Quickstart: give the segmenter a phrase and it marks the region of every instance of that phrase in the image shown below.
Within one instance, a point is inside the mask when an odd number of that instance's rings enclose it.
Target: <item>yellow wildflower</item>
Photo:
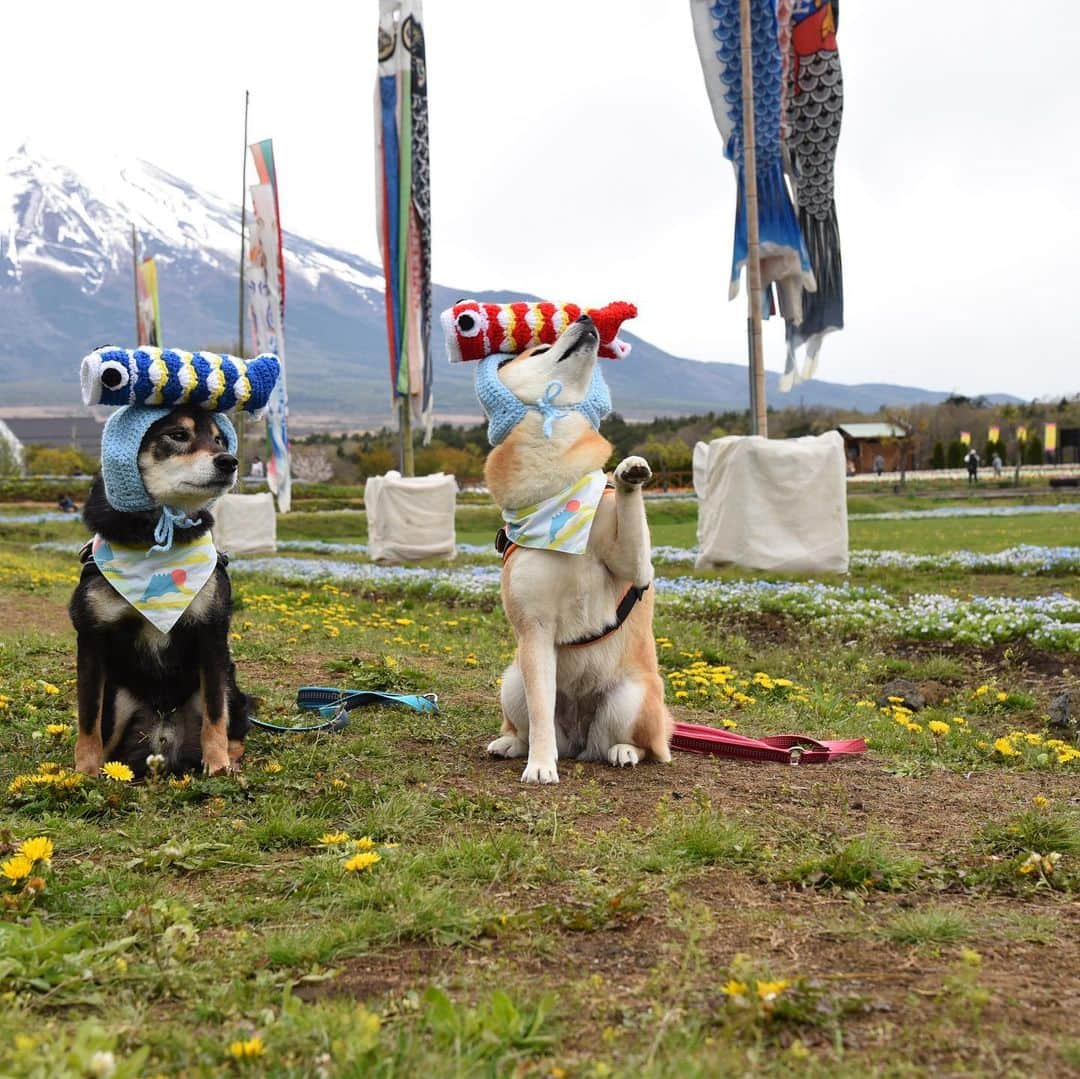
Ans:
[[[790,979],[778,979],[769,981],[756,981],[756,991],[760,999],[764,1001],[770,1001],[774,999],[791,985]]]
[[[989,691],[989,685],[983,684],[973,691],[973,696],[981,696],[986,695]]]
[[[20,853],[0,865],[0,874],[13,883],[29,877],[33,870],[33,861],[24,854]]]
[[[944,735],[949,733],[951,729],[948,723],[937,720],[928,722],[928,728],[934,735]]]
[[[1032,799],[1034,805],[1038,808],[1045,808],[1049,805],[1049,801],[1043,794],[1039,794]]]
[[[101,770],[102,774],[109,779],[118,782],[128,783],[133,780],[134,774],[131,768],[125,764],[115,761],[110,761],[105,763]]]
[[[50,863],[54,852],[54,847],[51,839],[44,837],[36,837],[24,841],[19,848],[19,853],[34,862],[40,861]]]
[[[61,723],[55,723],[46,725],[46,733],[57,739],[62,738],[68,734],[71,729],[69,725]]]
[[[870,700],[864,699],[856,702],[856,707],[861,708],[868,708],[872,709],[876,707],[875,703]]]
[[[229,1055],[238,1060],[256,1059],[263,1056],[265,1052],[265,1047],[260,1037],[256,1036],[246,1040],[236,1040],[227,1047]]]
[[[319,837],[318,843],[322,845],[335,845],[349,841],[349,834],[346,832],[328,832]]]
[[[283,770],[283,766],[277,761],[271,760],[266,762],[263,768],[264,772],[272,774],[278,773]]]
[[[56,695],[60,693],[60,691],[58,687],[51,683],[39,680],[38,683],[44,693],[48,695]]]
[[[1018,755],[1012,743],[1008,738],[1000,737],[993,744],[994,750],[1003,756],[1009,757]]]
[[[729,997],[740,997],[745,995],[747,991],[747,987],[746,983],[731,978],[722,988],[722,992]]]
[[[370,836],[364,836],[353,840],[353,845],[359,850],[372,850],[376,845]]]
[[[181,777],[170,777],[169,781],[169,785],[172,789],[181,790],[188,789],[192,784],[192,778],[191,774],[187,774]]]
[[[903,696],[890,696],[886,699],[890,704],[897,705],[902,705],[904,700]]]
[[[370,869],[381,860],[381,856],[377,853],[373,851],[366,851],[357,854],[345,861],[343,864],[345,870],[350,873],[362,872]]]
[[[997,702],[1003,702],[1007,700],[1008,694],[1004,692],[999,691],[996,696]]]

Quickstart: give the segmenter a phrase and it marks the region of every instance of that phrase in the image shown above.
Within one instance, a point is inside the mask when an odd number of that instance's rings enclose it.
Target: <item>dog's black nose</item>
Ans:
[[[214,456],[214,465],[216,469],[223,473],[230,473],[235,472],[238,466],[238,459],[234,455],[226,453],[221,453]]]
[[[580,323],[586,323],[591,324],[593,320],[591,318],[587,313],[583,313],[576,321]]]

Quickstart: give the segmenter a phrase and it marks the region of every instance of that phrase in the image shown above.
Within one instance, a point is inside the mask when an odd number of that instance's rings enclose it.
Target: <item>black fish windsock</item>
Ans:
[[[824,335],[843,328],[843,291],[840,240],[834,196],[834,168],[843,110],[843,82],[836,39],[839,0],[783,0],[779,7],[782,41],[786,69],[785,136],[800,227],[809,253],[816,289],[803,292],[801,321],[787,320],[787,363],[779,388],[785,392],[795,382],[814,377]],[[794,353],[801,346],[806,346],[806,363],[799,373]]]
[[[84,405],[171,407],[188,403],[216,413],[236,409],[256,413],[265,407],[281,371],[277,356],[267,352],[249,360],[218,353],[147,347],[128,349],[109,346],[97,349],[82,359],[80,377]]]

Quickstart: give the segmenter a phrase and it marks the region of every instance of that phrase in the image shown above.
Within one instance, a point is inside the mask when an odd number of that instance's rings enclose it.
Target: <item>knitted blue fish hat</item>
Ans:
[[[192,527],[195,523],[182,511],[156,503],[146,489],[141,477],[138,464],[139,449],[146,433],[154,423],[172,412],[172,407],[154,408],[139,406],[123,406],[113,413],[104,426],[101,448],[101,469],[107,500],[114,509],[123,512],[136,512],[160,509],[161,515],[155,535],[159,549],[166,550],[171,547],[174,527]],[[226,440],[228,453],[236,454],[238,445],[236,430],[228,417],[219,413],[213,418]]]
[[[550,439],[554,422],[573,412],[581,413],[595,429],[599,429],[600,422],[611,412],[612,404],[609,389],[598,364],[594,366],[588,392],[581,402],[562,405],[555,404],[563,388],[562,383],[556,379],[549,382],[542,397],[532,404],[521,401],[498,377],[498,366],[508,358],[497,353],[480,360],[475,377],[475,389],[488,421],[488,438],[492,447],[500,444],[517,424],[521,422],[530,411],[537,411],[543,418],[543,436]]]
[[[220,412],[235,408],[255,413],[265,408],[280,374],[280,361],[269,352],[247,360],[225,354],[150,347],[127,349],[108,346],[94,350],[82,360],[80,374],[83,402],[87,405],[141,405],[156,407],[193,404],[209,411]]]

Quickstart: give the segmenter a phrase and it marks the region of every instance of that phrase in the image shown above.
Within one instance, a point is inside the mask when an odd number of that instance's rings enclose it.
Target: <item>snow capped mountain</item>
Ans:
[[[0,173],[0,405],[79,406],[78,361],[90,348],[106,342],[125,344],[132,340],[133,306],[131,227],[137,229],[141,254],[157,258],[164,341],[184,347],[236,348],[240,208],[202,191],[147,162],[99,157],[73,168],[24,145],[5,162]],[[361,256],[287,232],[284,239],[287,285],[286,331],[290,405],[295,417],[337,417],[357,427],[389,420],[389,405],[382,270]],[[618,407],[625,415],[683,414],[746,406],[747,380],[743,366],[678,359],[629,334],[635,348],[628,358],[604,367]],[[813,381],[776,404],[823,404],[872,410],[882,405],[942,399],[942,394],[887,385],[843,386]],[[435,401],[441,415],[479,417],[470,365],[445,363],[445,345],[436,319],[432,343],[436,364]],[[485,293],[434,285],[435,313],[467,294],[483,300],[531,299],[516,292]],[[778,376],[768,373],[773,392]]]
[[[81,274],[83,291],[93,295],[112,273],[126,273],[131,261],[130,230],[137,229],[142,250],[158,256],[163,266],[186,258],[235,274],[239,252],[240,209],[235,205],[196,190],[180,179],[144,161],[100,160],[89,166],[81,165],[79,171],[35,155],[25,143],[7,162],[0,183],[0,265],[8,279],[20,280],[24,263],[36,263],[60,272]],[[348,286],[382,292],[382,269],[357,256],[343,253],[290,234],[286,250],[286,272],[299,277],[315,288],[325,273]]]

